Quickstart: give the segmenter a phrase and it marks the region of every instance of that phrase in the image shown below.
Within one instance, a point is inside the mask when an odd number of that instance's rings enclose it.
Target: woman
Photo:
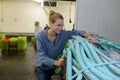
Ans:
[[[63,66],[64,64],[64,59],[62,59],[56,60],[56,59],[61,52],[63,51],[65,42],[73,35],[79,35],[84,37],[92,41],[93,42],[97,41],[86,33],[87,32],[81,31],[75,31],[77,30],[71,31],[67,31],[63,30],[64,22],[63,16],[59,13],[52,11],[50,11],[50,15],[49,20],[50,29],[48,29],[44,30],[39,33],[38,32],[37,39],[37,49],[36,64],[38,79],[41,80],[51,80],[51,76],[52,76],[54,72],[53,67],[56,66]]]

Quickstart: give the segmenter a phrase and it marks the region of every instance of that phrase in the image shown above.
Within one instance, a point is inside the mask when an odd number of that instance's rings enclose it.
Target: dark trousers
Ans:
[[[54,74],[54,69],[52,69],[44,70],[38,67],[37,66],[36,71],[38,80],[51,80],[51,79]],[[82,79],[82,80],[86,80],[83,76]],[[56,79],[59,80],[60,80],[60,79]],[[61,80],[62,80],[63,79],[61,79]]]
[[[37,76],[38,80],[51,80],[52,75],[54,74],[54,70],[52,69],[44,70],[38,67],[36,68]]]

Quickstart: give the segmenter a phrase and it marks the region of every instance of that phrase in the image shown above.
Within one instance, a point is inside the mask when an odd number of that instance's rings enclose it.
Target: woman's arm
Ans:
[[[75,30],[73,31],[65,31],[66,37],[67,38],[69,39],[72,35],[79,35],[89,40],[94,43],[98,42],[97,41],[97,40],[84,31]]]
[[[83,36],[84,37],[89,40],[93,43],[96,43],[98,41],[96,39],[91,36],[87,33],[84,33]]]
[[[41,35],[37,36],[36,41],[37,39],[37,48],[36,61],[36,66],[39,67],[40,67],[45,70],[45,69],[49,69],[53,67],[55,60],[49,57],[46,53],[47,52],[44,46],[44,40],[43,42],[41,38],[43,38],[39,36]]]

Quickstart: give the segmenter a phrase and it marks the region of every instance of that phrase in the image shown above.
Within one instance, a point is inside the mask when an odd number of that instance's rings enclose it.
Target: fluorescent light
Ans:
[[[43,7],[43,0],[35,0],[36,2],[41,3],[41,7]]]

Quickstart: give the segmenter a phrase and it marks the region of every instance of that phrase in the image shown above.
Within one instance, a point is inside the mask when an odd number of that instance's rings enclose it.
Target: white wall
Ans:
[[[50,8],[48,7],[44,8],[43,9],[39,3],[25,2],[16,2],[4,1],[2,5],[2,2],[0,2],[0,32],[18,32],[33,33],[34,31],[34,22],[36,21],[40,21],[42,27],[45,27],[45,24],[49,23],[48,22],[48,16],[49,18],[48,14],[51,9],[57,11],[55,12],[59,12],[64,16],[65,24],[65,29],[71,29],[72,27],[72,22],[70,25],[69,21],[68,17],[69,18],[70,2],[66,2],[60,1],[58,2],[58,6],[54,8]],[[75,19],[74,20],[75,7],[75,3],[73,3],[72,6],[72,11],[71,15],[73,16],[71,16],[73,23]],[[3,21],[2,23],[2,19],[3,17]],[[3,16],[2,14],[3,12]]]
[[[120,0],[77,0],[77,20],[76,18],[77,22],[77,29],[86,30],[84,31],[90,32],[97,33],[101,35],[101,36],[105,36],[108,39],[113,41],[120,42],[120,30],[119,32],[120,28]]]
[[[2,21],[2,1],[0,0],[0,31],[1,33]]]

